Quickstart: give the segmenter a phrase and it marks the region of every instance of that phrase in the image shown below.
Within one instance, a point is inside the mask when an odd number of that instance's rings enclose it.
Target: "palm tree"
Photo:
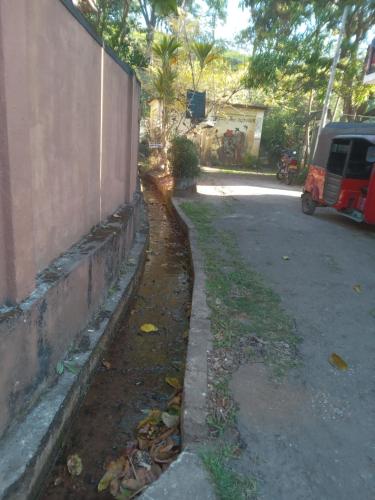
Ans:
[[[177,77],[177,73],[174,67],[177,62],[177,57],[178,51],[181,45],[175,36],[171,36],[163,35],[160,41],[153,46],[153,52],[158,61],[159,65],[154,74],[152,82],[155,96],[160,100],[162,113],[161,130],[162,158],[165,166],[167,161],[167,149],[171,106],[174,102],[175,98],[175,81]]]
[[[178,5],[177,0],[138,0],[139,6],[145,22],[147,30],[146,37],[146,57],[149,62],[151,59],[152,48],[154,37],[155,29],[160,19],[172,14],[178,15]]]

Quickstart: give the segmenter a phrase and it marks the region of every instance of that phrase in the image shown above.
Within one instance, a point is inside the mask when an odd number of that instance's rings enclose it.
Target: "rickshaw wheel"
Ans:
[[[304,192],[301,198],[302,204],[302,212],[308,215],[313,215],[315,211],[317,205],[315,201],[313,199],[311,193],[307,192]]]

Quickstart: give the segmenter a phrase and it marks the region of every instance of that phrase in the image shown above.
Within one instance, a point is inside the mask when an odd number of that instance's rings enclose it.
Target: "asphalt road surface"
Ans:
[[[210,171],[201,178],[198,189],[202,197],[215,203],[227,202],[232,209],[219,218],[219,226],[234,233],[243,256],[249,263],[281,297],[283,307],[295,320],[298,334],[303,338],[300,348],[301,366],[292,370],[282,383],[273,382],[263,364],[243,364],[233,377],[232,390],[240,405],[239,430],[247,445],[239,466],[243,473],[255,473],[259,482],[259,498],[267,500],[375,500],[375,228],[353,222],[330,209],[318,209],[313,217],[301,213],[300,188],[281,185],[273,176],[224,174]],[[334,351],[350,365],[348,371],[338,371],[327,360]]]

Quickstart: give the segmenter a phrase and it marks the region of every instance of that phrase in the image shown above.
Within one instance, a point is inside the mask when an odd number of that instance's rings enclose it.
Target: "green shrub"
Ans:
[[[259,161],[258,158],[250,153],[246,153],[244,156],[241,167],[248,169],[258,169],[259,165]]]
[[[190,178],[197,177],[200,173],[198,152],[194,143],[184,136],[177,136],[172,141],[171,146],[168,151],[168,158],[170,162],[172,175],[176,178]]]

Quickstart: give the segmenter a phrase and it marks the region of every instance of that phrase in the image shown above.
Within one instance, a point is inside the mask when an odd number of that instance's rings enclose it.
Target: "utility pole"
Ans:
[[[345,27],[346,22],[350,7],[346,6],[344,9],[341,21],[341,25],[334,58],[331,66],[330,75],[324,102],[322,112],[320,123],[314,146],[313,154],[312,157],[314,157],[321,132],[323,128],[326,124],[328,109],[333,86],[336,69],[339,59],[341,51],[341,46],[343,38]]]

